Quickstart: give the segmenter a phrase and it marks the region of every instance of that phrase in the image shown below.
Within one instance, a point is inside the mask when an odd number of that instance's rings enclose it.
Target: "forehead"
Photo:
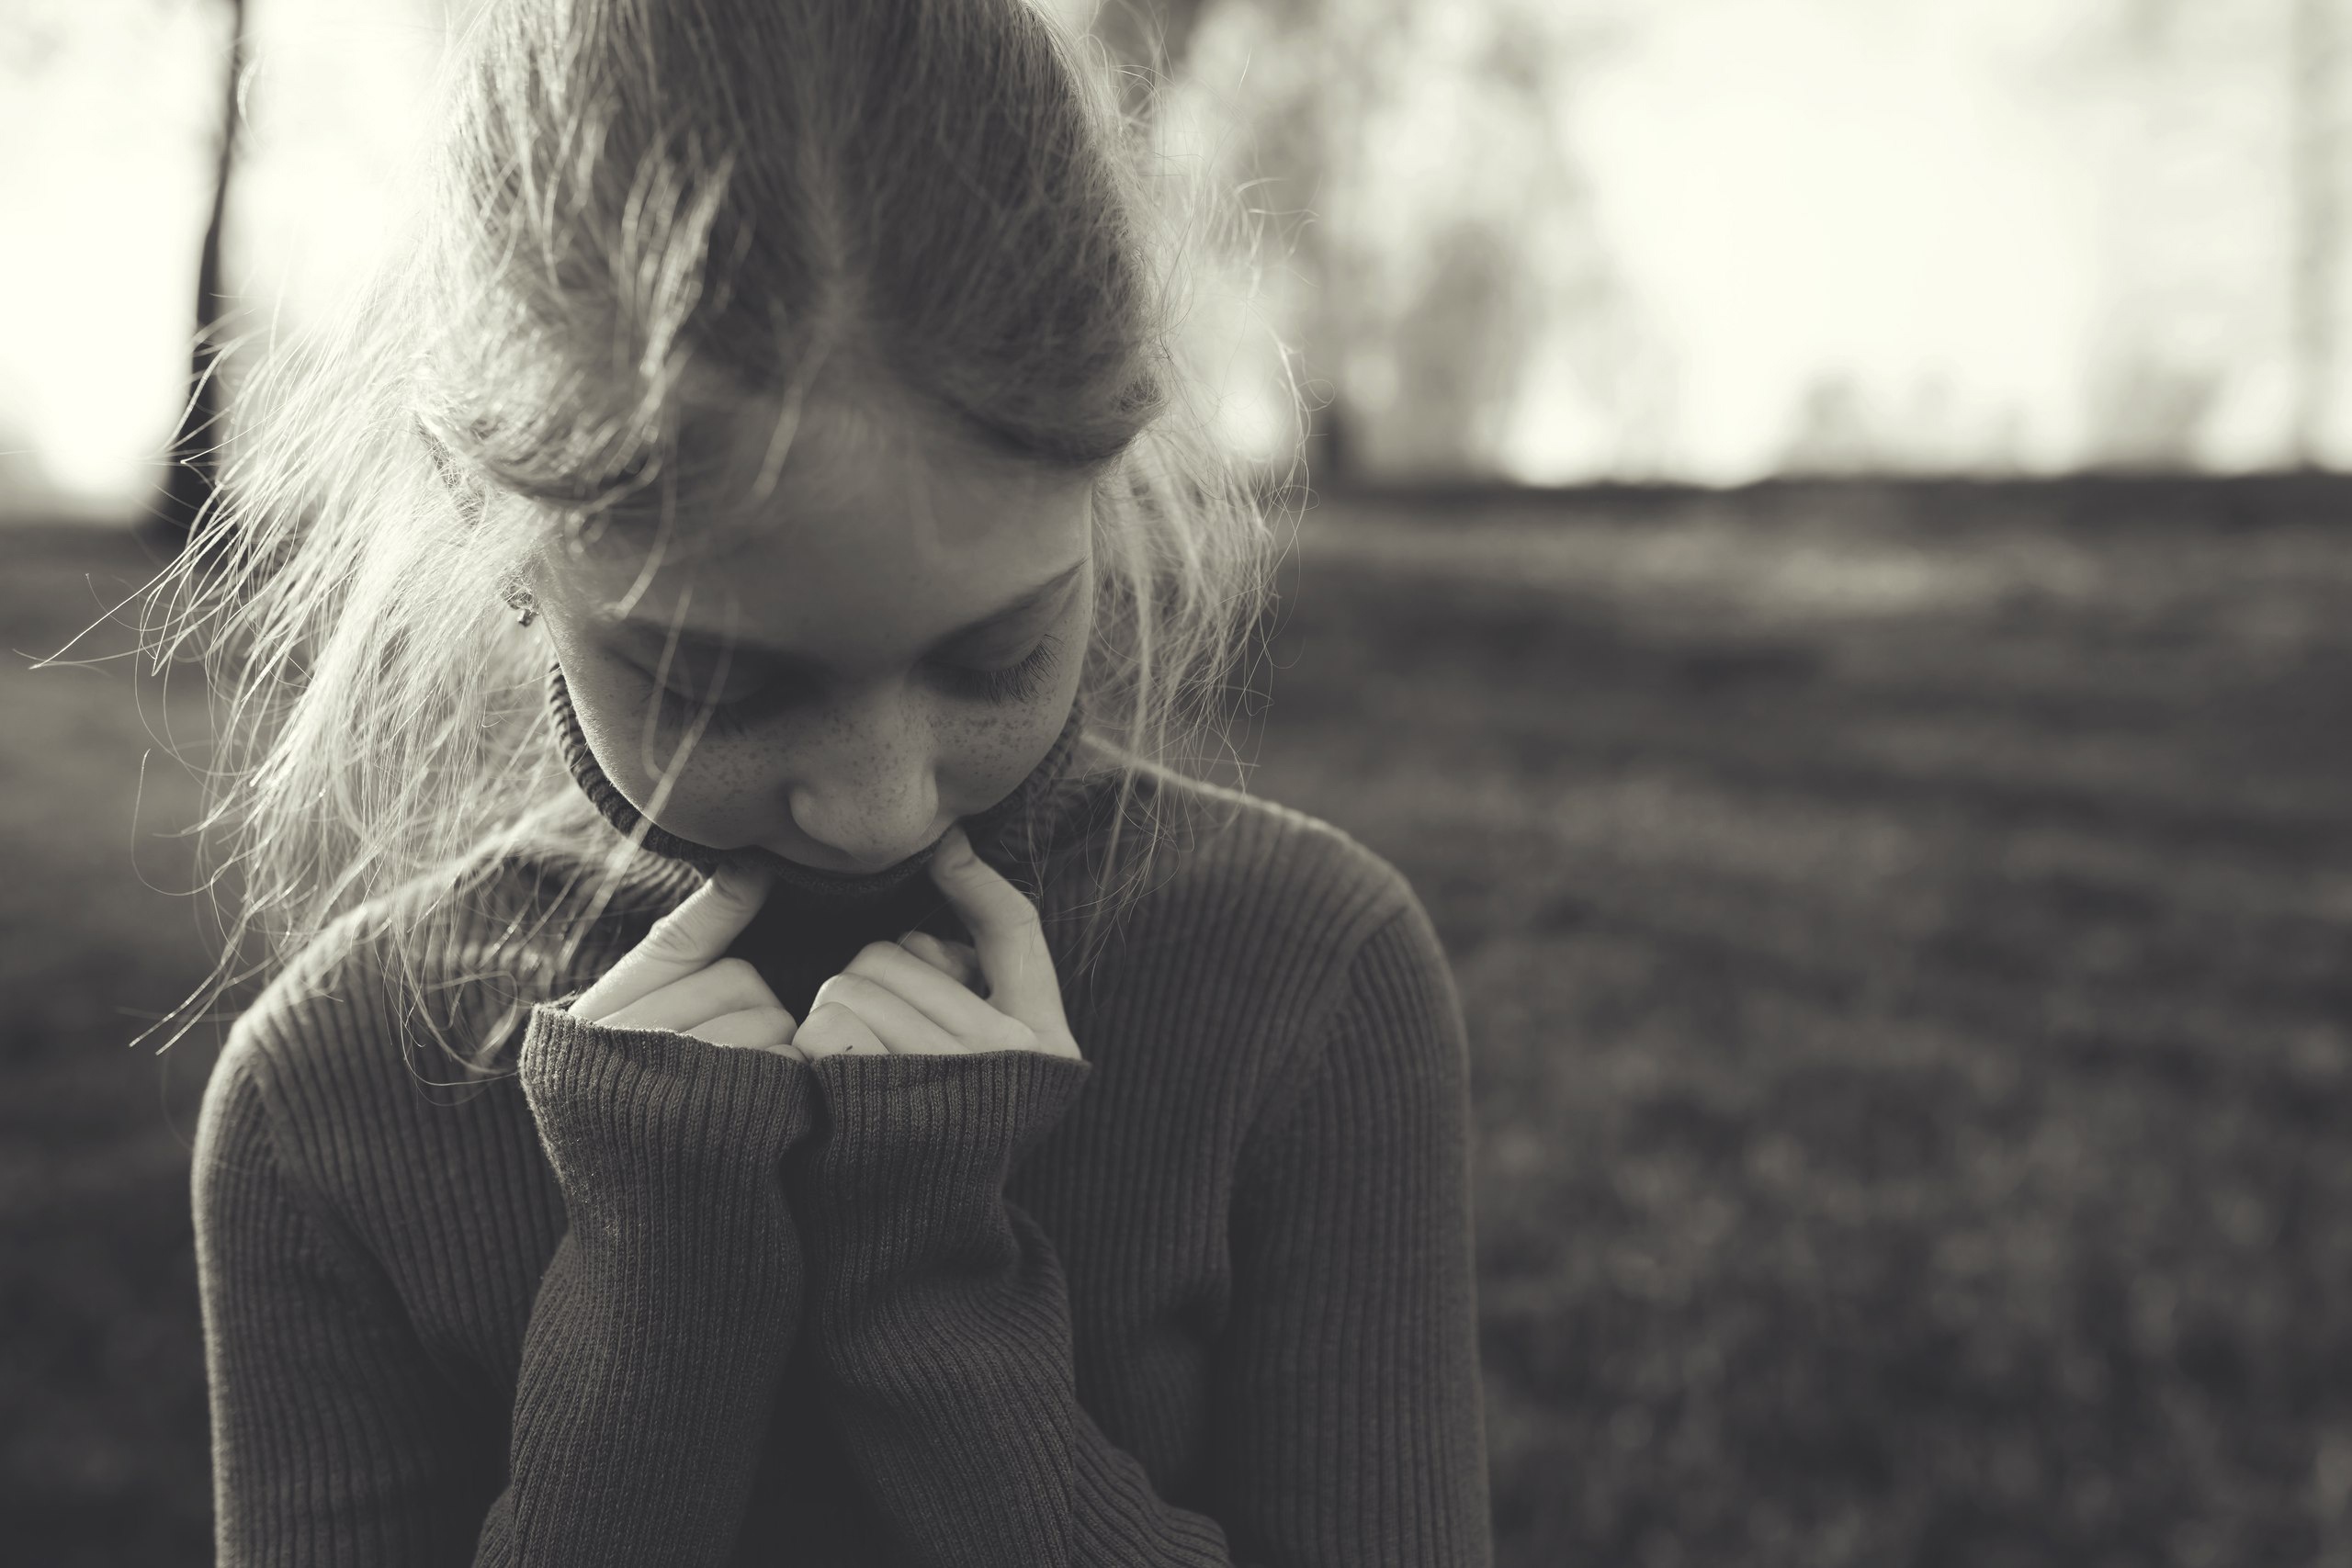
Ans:
[[[692,445],[703,455],[663,507],[649,493],[562,569],[583,610],[597,619],[673,619],[695,630],[734,629],[770,642],[854,657],[864,648],[880,658],[961,626],[1086,557],[1091,531],[1092,485],[1086,477],[981,451],[924,422],[888,409],[812,397],[796,412],[763,398],[701,413]]]

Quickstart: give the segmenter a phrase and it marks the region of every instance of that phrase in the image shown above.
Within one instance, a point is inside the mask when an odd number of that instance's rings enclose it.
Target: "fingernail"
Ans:
[[[968,863],[975,857],[966,831],[959,826],[951,829],[943,841],[940,852],[943,863],[951,866],[960,866]]]

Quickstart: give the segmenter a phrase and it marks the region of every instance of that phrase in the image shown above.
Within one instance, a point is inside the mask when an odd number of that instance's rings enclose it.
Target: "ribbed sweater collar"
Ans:
[[[922,876],[935,844],[878,873],[860,875],[834,874],[806,867],[760,849],[726,851],[683,839],[648,821],[601,770],[582,732],[558,661],[551,661],[548,677],[548,706],[569,772],[605,820],[625,837],[639,838],[645,850],[708,874],[726,858],[758,858],[775,869],[777,887],[795,890],[795,904],[851,909],[874,907],[906,890]],[[1082,694],[1046,757],[1009,795],[989,808],[961,819],[980,857],[1014,877],[1040,856],[1062,812],[1084,791],[1080,760],[1089,718]]]

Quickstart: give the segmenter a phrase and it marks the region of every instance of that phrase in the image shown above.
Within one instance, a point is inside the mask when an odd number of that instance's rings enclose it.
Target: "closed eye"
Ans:
[[[1030,700],[1041,694],[1048,683],[1057,662],[1061,639],[1047,634],[1029,654],[1013,665],[998,668],[978,668],[956,665],[942,665],[942,671],[971,683],[985,700],[1006,705]]]
[[[707,707],[711,728],[722,734],[741,734],[759,719],[788,707],[800,693],[793,677],[771,674],[761,680],[757,658],[729,660],[723,656],[714,680],[695,681],[679,660],[672,660],[668,681],[632,660],[623,660],[648,685],[660,693],[664,707],[687,723]],[[1016,664],[1000,667],[978,667],[942,662],[932,667],[950,694],[965,700],[1008,705],[1035,699],[1050,683],[1061,651],[1061,639],[1049,634]],[[750,685],[732,695],[718,695],[731,675],[750,672]]]

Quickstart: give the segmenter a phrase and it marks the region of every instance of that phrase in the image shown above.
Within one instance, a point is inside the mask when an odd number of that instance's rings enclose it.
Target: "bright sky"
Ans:
[[[0,210],[25,216],[19,232],[53,236],[45,243],[0,246],[0,297],[43,302],[0,338],[0,452],[30,455],[0,457],[0,510],[12,488],[52,492],[15,502],[108,511],[132,505],[153,477],[186,395],[187,349],[227,51],[226,7],[206,0],[6,0],[0,4]],[[246,80],[251,157],[240,167],[239,216],[254,243],[226,257],[232,287],[297,315],[366,263],[381,233],[384,189],[435,53],[437,0],[372,0],[365,7],[312,0],[248,0],[249,28],[259,45]]]
[[[2017,421],[2016,460],[2031,468],[2062,465],[2080,444],[2080,370],[2086,348],[2098,225],[2086,161],[2053,134],[2039,107],[1998,89],[2002,13],[2052,14],[2051,0],[1973,0],[1966,7],[1750,0],[1677,7],[1578,96],[1572,119],[1620,276],[1671,378],[1671,425],[1656,446],[1661,465],[1728,479],[1770,467],[1790,442],[1812,389],[1844,382],[1893,420],[1911,412],[1924,458],[1970,461],[2000,446],[2004,422]],[[1561,422],[1588,431],[1586,462],[1607,458],[1604,410]],[[1573,468],[1573,449],[1530,458]]]
[[[217,98],[214,77],[199,77],[222,39],[198,6],[114,0],[20,0],[0,14],[0,209],[12,215],[12,243],[0,248],[0,297],[20,302],[10,332],[0,334],[0,479],[17,477],[29,460],[59,489],[101,502],[123,496],[139,480],[142,452],[168,432],[183,394],[175,373],[193,308],[195,257],[209,187],[198,136]]]
[[[1479,461],[1531,481],[1657,477],[1733,483],[1792,467],[1870,463],[1917,469],[2058,470],[2141,446],[2231,470],[2285,459],[2290,400],[2285,0],[2174,6],[2178,31],[2137,53],[2120,45],[2121,0],[1432,0],[1396,45],[1414,62],[1396,104],[1363,128],[1366,165],[1326,216],[1357,226],[1386,260],[1367,276],[1372,317],[1410,332],[1431,234],[1464,212],[1521,235],[1508,397],[1476,425]],[[36,243],[0,246],[0,290],[32,308],[0,340],[0,507],[12,487],[99,509],[126,506],[150,477],[176,411],[224,37],[209,0],[11,0],[0,8],[0,205]],[[254,152],[240,197],[260,265],[232,255],[232,279],[297,315],[363,264],[381,231],[384,189],[431,64],[439,0],[253,0]],[[1537,15],[1600,20],[1602,44],[1560,61],[1548,125],[1490,91],[1477,54]],[[1376,333],[1348,361],[1374,423],[1412,413],[1395,389],[1413,363]],[[1262,441],[1277,427],[1252,383],[1268,367],[1246,345],[1231,354],[1233,434]],[[1248,50],[1223,62],[1212,38],[1201,55],[1217,96],[1247,99]],[[1283,298],[1254,309],[1212,288],[1203,319],[1247,327]],[[2333,449],[2352,459],[2352,429],[2337,428]]]
[[[1557,389],[1526,398],[1519,419],[1524,466],[1557,477],[1652,463],[1670,476],[1736,482],[1782,468],[1806,443],[1807,412],[1849,400],[1869,456],[1903,467],[2063,470],[2115,446],[2125,400],[2165,377],[2210,381],[2211,411],[2183,454],[2220,469],[2263,466],[2287,457],[2289,197],[2283,2],[2176,7],[2185,32],[2153,60],[2133,60],[2115,47],[2123,8],[2092,0],[1679,0],[1656,8],[1626,48],[1597,63],[1569,104],[1566,134],[1593,184],[1597,220],[1650,363],[1668,385],[1657,429],[1626,431],[1622,412]],[[1810,451],[1834,463],[1838,442],[1815,420]]]

